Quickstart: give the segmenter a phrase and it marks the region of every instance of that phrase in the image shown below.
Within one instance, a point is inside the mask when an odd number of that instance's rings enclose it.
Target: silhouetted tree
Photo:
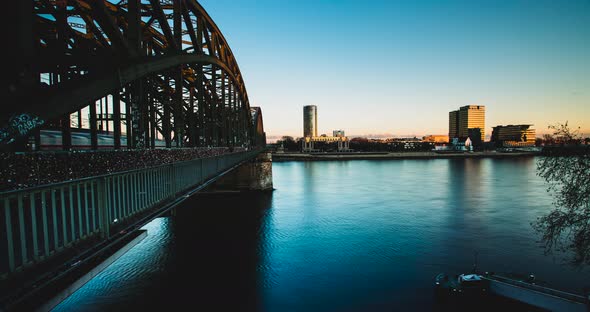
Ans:
[[[549,184],[548,189],[553,195],[555,208],[547,214],[537,219],[533,226],[542,235],[542,239],[545,245],[545,252],[550,254],[554,251],[573,252],[572,262],[579,265],[584,264],[590,264],[590,146],[581,144],[581,139],[577,130],[572,131],[566,123],[548,127],[554,131],[552,140],[561,145],[550,147],[544,147],[543,155],[537,163],[537,174]]]
[[[543,134],[543,143],[546,145],[550,145],[554,143],[554,139],[552,134]]]
[[[385,142],[377,141],[365,138],[359,137],[355,137],[350,140],[350,148],[356,151],[367,152],[382,152],[388,150],[388,146]]]
[[[279,146],[282,144],[285,150],[290,151],[297,151],[300,149],[299,144],[295,141],[293,137],[289,136],[284,136],[280,139],[282,140],[277,140],[276,144]]]

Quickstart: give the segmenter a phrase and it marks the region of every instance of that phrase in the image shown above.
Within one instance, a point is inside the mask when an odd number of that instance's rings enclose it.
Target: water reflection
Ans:
[[[476,250],[480,269],[492,271],[534,272],[538,279],[548,280],[559,289],[578,291],[590,280],[589,270],[579,271],[556,263],[540,249],[529,223],[553,206],[542,180],[535,175],[534,159],[459,159],[371,161],[283,162],[273,164],[274,193],[270,194],[248,194],[200,196],[186,203],[175,217],[148,225],[149,237],[74,295],[63,310],[116,310],[186,305],[188,309],[246,311],[430,311],[441,307],[436,304],[432,290],[433,278],[440,272],[457,273],[472,269]]]
[[[313,220],[316,216],[315,212],[318,208],[318,201],[316,197],[319,194],[314,190],[318,189],[316,184],[321,177],[317,177],[314,173],[314,169],[318,164],[315,162],[305,162],[304,165],[302,175],[298,182],[303,191],[303,198],[299,198],[296,200],[302,200],[304,209],[302,219],[303,221],[308,220]],[[319,182],[321,183],[321,179]]]
[[[175,243],[174,249],[175,257],[170,265],[178,269],[172,271],[170,290],[170,294],[185,300],[187,304],[194,303],[198,307],[209,306],[221,310],[260,310],[259,288],[261,280],[258,269],[259,265],[264,266],[262,255],[266,254],[264,242],[266,215],[271,205],[272,193],[260,196],[236,195],[197,196],[181,208],[174,219]],[[236,206],[235,196],[240,196],[241,205]],[[186,288],[179,285],[192,285]]]
[[[216,311],[259,311],[261,302],[259,287],[265,279],[259,265],[265,267],[265,255],[269,253],[264,243],[269,211],[272,201],[272,193],[253,195],[201,195],[188,200],[178,209],[176,217],[160,218],[147,225],[148,237],[57,307],[55,311],[115,311],[167,309],[178,307],[189,310],[211,307]]]
[[[448,211],[445,233],[443,244],[446,253],[445,257],[446,269],[449,273],[459,273],[472,270],[478,259],[481,248],[480,234],[484,229],[486,222],[482,217],[481,211],[485,209],[486,204],[484,197],[487,172],[484,173],[488,159],[472,159],[448,159],[447,185]]]
[[[485,159],[448,159],[448,192],[447,194],[456,208],[466,209],[468,205],[473,207],[477,205],[477,201],[475,201],[482,192],[482,182],[485,178],[482,173],[483,167],[482,162],[488,161]]]

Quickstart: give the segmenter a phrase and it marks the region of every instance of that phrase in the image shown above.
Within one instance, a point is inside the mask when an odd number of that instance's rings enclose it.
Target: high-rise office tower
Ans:
[[[308,105],[304,106],[303,115],[303,123],[304,137],[317,137],[317,107],[314,105]]]
[[[485,137],[485,106],[479,105],[468,105],[459,108],[459,120],[458,137],[469,137],[469,129],[479,128],[481,136],[481,142],[483,142]]]
[[[449,143],[453,138],[458,137],[459,119],[459,111],[458,110],[449,112]]]

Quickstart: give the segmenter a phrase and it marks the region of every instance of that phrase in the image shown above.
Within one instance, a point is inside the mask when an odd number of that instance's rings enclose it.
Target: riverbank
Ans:
[[[497,158],[529,157],[539,155],[539,152],[506,152],[486,151],[484,152],[463,152],[451,153],[447,152],[443,153],[431,152],[372,152],[330,153],[272,153],[273,161],[305,161],[328,160],[363,160],[408,159],[427,159],[450,158],[487,158],[485,157]]]

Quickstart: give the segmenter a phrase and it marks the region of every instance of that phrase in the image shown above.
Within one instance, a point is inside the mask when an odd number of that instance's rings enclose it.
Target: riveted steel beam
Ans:
[[[29,42],[23,61],[29,68],[29,84],[13,77],[23,73],[16,65],[8,71],[15,91],[6,97],[9,103],[0,109],[0,148],[32,134],[39,135],[38,129],[45,126],[69,125],[69,115],[75,112],[78,120],[77,127],[82,127],[82,112],[90,114],[90,121],[83,127],[89,127],[95,142],[99,131],[113,131],[116,148],[121,148],[122,125],[125,126],[128,148],[156,147],[156,140],[168,139],[168,146],[228,145],[247,142],[248,132],[243,129],[254,126],[249,112],[249,103],[243,79],[234,56],[222,33],[206,11],[194,0],[150,1],[146,3],[136,0],[122,1],[116,4],[105,0],[71,0],[65,1],[31,0],[14,2],[21,15],[32,13],[29,24],[25,23],[29,19],[21,18],[16,33],[21,42]],[[102,106],[99,117],[95,109],[88,109],[98,101],[113,104]],[[64,128],[63,134],[67,136],[70,131]],[[124,108],[125,116],[120,113]]]

